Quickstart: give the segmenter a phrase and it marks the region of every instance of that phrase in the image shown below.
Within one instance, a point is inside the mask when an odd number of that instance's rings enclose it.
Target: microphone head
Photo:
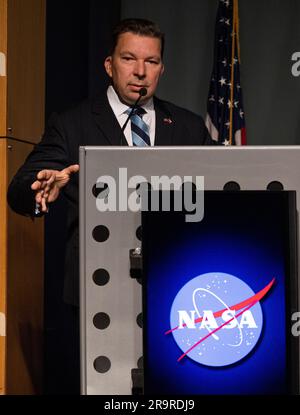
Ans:
[[[147,89],[144,87],[139,90],[139,94],[142,98],[142,96],[146,96],[147,94]]]

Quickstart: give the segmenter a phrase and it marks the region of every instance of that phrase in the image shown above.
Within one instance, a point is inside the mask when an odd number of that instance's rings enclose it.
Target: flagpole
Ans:
[[[239,9],[238,0],[236,2],[236,7],[235,11],[236,15],[236,40],[237,44],[238,58],[240,64],[241,64],[240,53],[240,48],[239,31]]]

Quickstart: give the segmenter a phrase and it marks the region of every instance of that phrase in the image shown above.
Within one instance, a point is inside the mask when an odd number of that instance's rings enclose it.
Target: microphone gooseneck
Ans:
[[[139,95],[137,99],[132,107],[130,112],[121,130],[120,143],[121,147],[122,145],[122,139],[123,133],[131,117],[139,102],[142,97],[147,95],[147,89],[144,87],[138,91]]]

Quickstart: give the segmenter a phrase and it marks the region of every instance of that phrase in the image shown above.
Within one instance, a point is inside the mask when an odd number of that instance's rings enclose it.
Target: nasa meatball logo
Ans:
[[[260,338],[263,326],[263,315],[260,302],[275,282],[275,278],[266,286],[256,293],[242,280],[232,275],[218,272],[220,273],[208,273],[195,277],[182,287],[176,296],[171,307],[170,319],[171,329],[167,331],[166,335],[173,335],[175,341],[182,352],[177,361],[180,361],[186,357],[206,366],[220,367],[233,364],[241,360],[253,350]]]

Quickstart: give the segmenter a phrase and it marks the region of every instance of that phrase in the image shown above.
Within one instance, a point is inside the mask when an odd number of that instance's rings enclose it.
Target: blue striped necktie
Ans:
[[[149,130],[149,126],[143,121],[142,117],[146,112],[143,108],[139,107],[136,107],[133,112],[131,116],[131,129],[133,146],[145,147],[151,145],[150,140]],[[131,111],[130,107],[126,112],[128,115]]]

